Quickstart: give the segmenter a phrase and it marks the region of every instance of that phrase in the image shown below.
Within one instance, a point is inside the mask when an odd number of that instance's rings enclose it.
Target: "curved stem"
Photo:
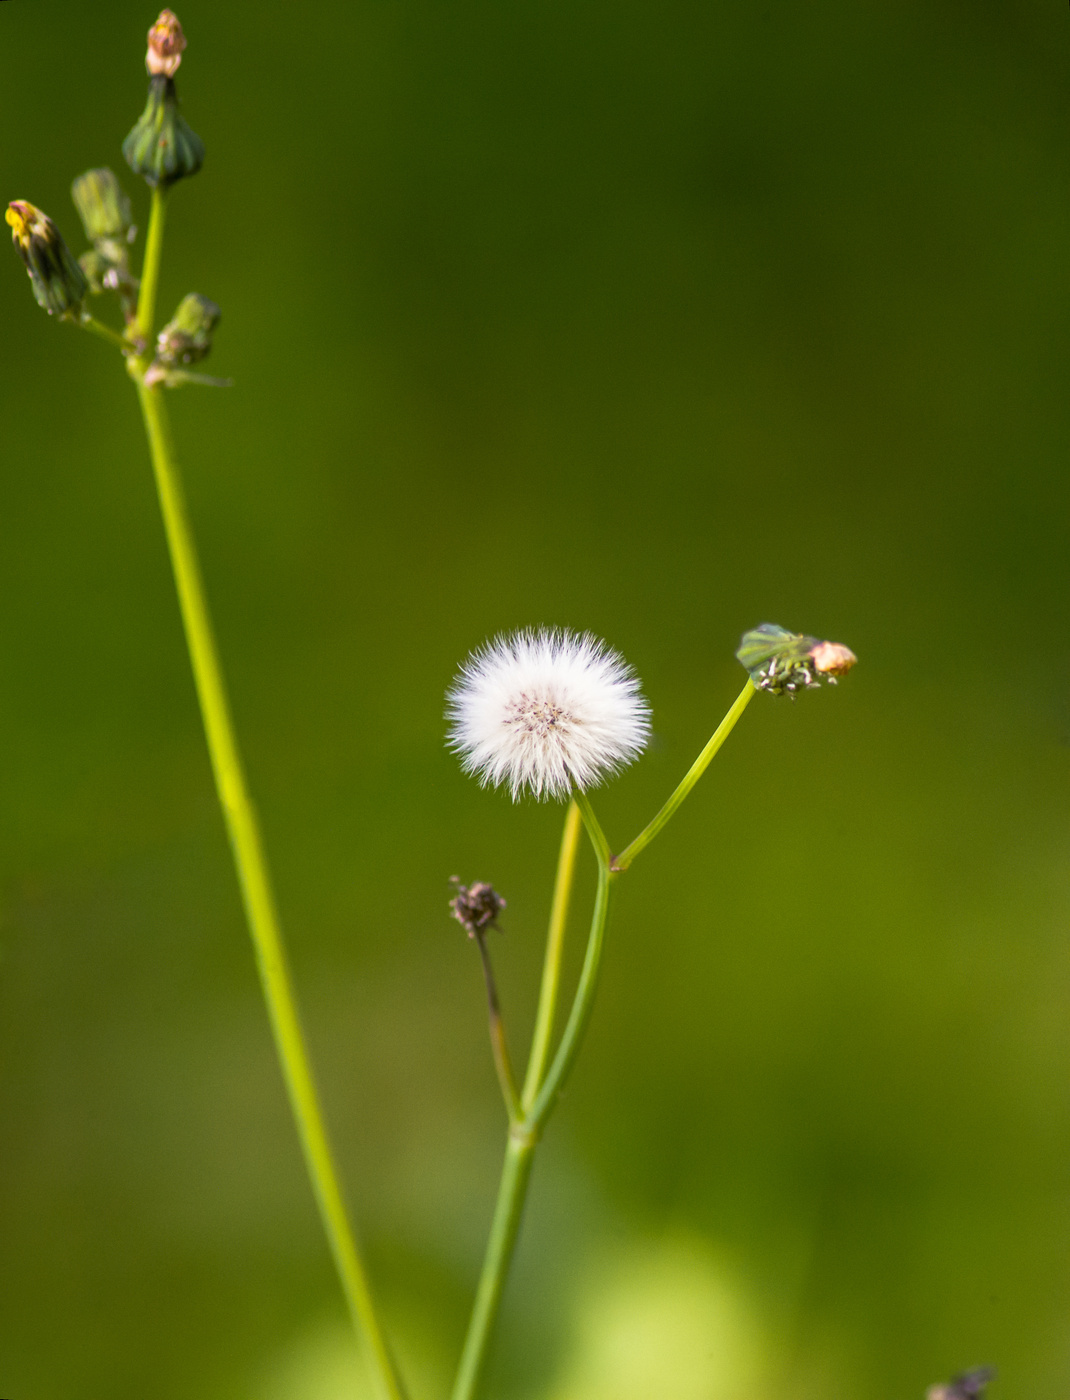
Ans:
[[[255,812],[247,790],[209,616],[199,565],[173,453],[162,390],[137,386],[151,452],[153,467],[215,782],[229,836],[276,1047],[313,1190],[354,1323],[368,1340],[382,1396],[401,1400],[402,1391],[376,1315],[367,1277],[347,1214],[304,1041]],[[163,201],[155,192],[149,246],[158,260]],[[147,265],[138,324],[151,330],[152,293],[145,290],[151,280]]]
[[[579,808],[591,842],[600,865],[605,864],[611,869],[616,869],[609,844],[590,802],[585,793],[576,789],[574,793],[574,800]]]
[[[742,691],[684,778],[658,813],[648,825],[613,861],[613,869],[620,871],[626,870],[637,856],[664,828],[696,784],[732,730],[756,691],[749,678]]]
[[[556,874],[536,1022],[521,1101],[524,1111],[529,1110],[537,1094],[548,1057],[555,1016],[565,932],[581,827],[581,811],[573,799],[567,809]]]

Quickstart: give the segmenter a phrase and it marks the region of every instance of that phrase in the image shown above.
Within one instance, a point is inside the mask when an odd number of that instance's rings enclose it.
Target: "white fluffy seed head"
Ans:
[[[539,799],[567,797],[573,785],[584,791],[636,758],[646,746],[650,732],[649,709],[633,672],[621,657],[592,635],[541,629],[498,637],[468,657],[447,695],[450,748],[459,754],[465,771],[478,775],[483,785],[508,785],[515,801],[526,787]]]

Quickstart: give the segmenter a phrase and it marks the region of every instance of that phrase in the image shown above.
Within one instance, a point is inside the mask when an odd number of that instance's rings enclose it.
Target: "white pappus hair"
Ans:
[[[499,636],[469,656],[447,694],[448,742],[467,772],[478,774],[483,785],[507,784],[515,801],[526,787],[539,799],[567,798],[573,786],[584,791],[635,759],[647,745],[650,729],[649,711],[637,678],[625,661],[595,636],[562,630],[539,629]]]

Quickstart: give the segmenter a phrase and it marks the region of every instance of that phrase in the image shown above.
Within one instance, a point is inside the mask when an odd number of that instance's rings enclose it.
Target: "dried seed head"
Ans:
[[[468,888],[460,884],[458,877],[452,877],[452,882],[458,886],[457,895],[448,903],[452,916],[459,921],[467,931],[470,938],[478,937],[488,927],[497,927],[498,914],[506,907],[506,900],[499,895],[488,882],[478,881]]]
[[[169,78],[173,76],[181,62],[183,52],[187,44],[182,28],[175,14],[169,9],[164,9],[148,32],[148,49],[146,57],[146,66],[150,75],[162,75]]]
[[[10,203],[4,218],[12,230],[13,242],[27,269],[36,300],[48,313],[66,317],[79,313],[88,290],[87,278],[49,217],[27,201],[17,200]]]
[[[857,659],[847,646],[804,635],[792,633],[774,624],[765,623],[743,635],[736,656],[748,671],[755,687],[775,695],[794,694],[800,690],[818,686],[822,678],[832,685],[854,665]]]
[[[988,1384],[997,1375],[994,1367],[980,1367],[956,1376],[947,1384],[932,1386],[927,1392],[927,1400],[979,1400]]]

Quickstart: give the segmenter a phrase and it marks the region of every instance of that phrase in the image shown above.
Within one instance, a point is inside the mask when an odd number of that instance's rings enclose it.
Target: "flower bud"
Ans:
[[[71,190],[72,198],[83,224],[88,240],[95,244],[104,240],[127,242],[132,222],[131,204],[113,172],[107,168],[88,170],[73,181]]]
[[[195,363],[203,359],[210,353],[214,331],[221,318],[220,307],[205,297],[191,293],[182,300],[173,317],[160,332],[157,340],[156,361],[168,369]]]
[[[779,695],[819,685],[822,678],[832,685],[856,664],[857,659],[847,646],[800,634],[793,634],[778,626],[766,623],[744,634],[736,656],[748,672],[755,687]]]
[[[9,204],[5,217],[12,230],[13,243],[23,260],[32,284],[36,300],[48,313],[64,317],[78,313],[88,290],[87,278],[49,217],[28,202],[19,200]]]
[[[167,186],[182,178],[195,174],[203,166],[204,144],[180,115],[174,79],[162,71],[151,76],[147,103],[142,116],[123,142],[123,154],[131,168],[145,179],[150,186]]]
[[[167,77],[172,77],[180,64],[183,51],[187,43],[178,19],[170,9],[164,9],[148,32],[148,51],[146,57],[146,66],[150,75],[162,74]]]

